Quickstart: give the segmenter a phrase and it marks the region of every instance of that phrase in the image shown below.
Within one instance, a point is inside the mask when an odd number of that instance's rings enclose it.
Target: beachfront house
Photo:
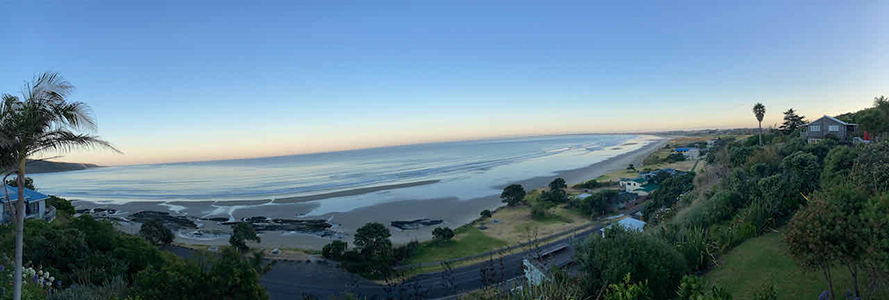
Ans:
[[[840,140],[851,140],[853,134],[856,132],[857,124],[847,123],[833,117],[825,115],[824,116],[805,125],[801,126],[801,130],[800,135],[810,143],[816,143],[827,137],[832,136]]]
[[[626,217],[613,224],[611,224],[599,230],[603,238],[605,235],[605,229],[610,228],[615,225],[620,226],[626,229],[639,232],[643,232],[646,222],[630,217]]]
[[[701,153],[700,149],[698,148],[689,147],[685,147],[683,148],[676,148],[671,152],[674,153],[679,153],[683,155],[687,160],[695,160],[699,158]]]
[[[631,193],[637,189],[639,189],[648,182],[647,178],[641,176],[634,178],[622,178],[619,182],[620,187],[626,192]]]
[[[26,188],[24,189],[25,203],[25,217],[31,219],[43,219],[47,221],[52,221],[55,217],[55,209],[51,206],[46,205],[46,200],[50,197],[41,193]],[[12,222],[13,218],[13,214],[8,208],[6,204],[8,200],[10,204],[15,205],[19,195],[16,187],[5,185],[6,190],[4,194],[0,195],[0,203],[3,203],[2,208],[2,213],[0,213],[0,223]],[[7,194],[10,199],[7,199]]]
[[[657,184],[651,183],[647,181],[651,178],[643,175],[635,178],[630,179],[626,178],[622,178],[619,183],[622,190],[627,193],[632,193],[638,196],[646,196],[658,188]]]

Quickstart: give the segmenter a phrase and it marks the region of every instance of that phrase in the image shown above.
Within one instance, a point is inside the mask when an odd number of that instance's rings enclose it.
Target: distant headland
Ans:
[[[103,167],[95,164],[82,163],[64,162],[59,162],[36,160],[29,160],[27,163],[27,170],[29,174],[46,173],[61,172],[82,170]]]

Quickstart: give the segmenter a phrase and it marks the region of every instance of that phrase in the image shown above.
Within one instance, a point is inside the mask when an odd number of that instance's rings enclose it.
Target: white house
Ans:
[[[55,218],[55,209],[51,206],[46,206],[46,200],[50,197],[41,193],[26,188],[24,189],[25,203],[25,218],[38,218],[50,221]],[[10,222],[13,220],[11,212],[7,208],[7,194],[12,205],[15,205],[18,198],[18,188],[5,185],[6,191],[0,197],[0,203],[2,203],[2,213],[0,213],[0,223]]]
[[[647,179],[643,177],[638,177],[630,179],[626,178],[622,178],[619,182],[620,187],[626,192],[630,193],[636,190],[641,188],[647,183]]]
[[[643,176],[631,179],[623,178],[619,183],[621,187],[625,192],[629,193],[633,193],[639,196],[646,196],[658,188],[656,184],[647,182],[649,181]]]

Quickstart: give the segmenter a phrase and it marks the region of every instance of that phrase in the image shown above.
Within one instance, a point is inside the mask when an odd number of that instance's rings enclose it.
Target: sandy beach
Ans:
[[[122,230],[134,233],[138,231],[138,223],[121,221],[123,217],[142,211],[160,211],[193,219],[199,229],[181,229],[175,241],[188,244],[215,245],[227,245],[229,225],[220,224],[222,220],[235,221],[243,218],[261,216],[271,219],[297,219],[319,206],[314,200],[381,192],[393,189],[437,183],[436,180],[381,186],[302,197],[247,201],[146,202],[133,202],[122,204],[106,204],[83,201],[74,201],[77,209],[105,208],[114,210],[108,217],[118,220]],[[388,226],[391,221],[404,221],[420,219],[442,220],[441,226],[458,227],[476,219],[482,210],[496,208],[502,205],[498,194],[470,199],[445,198],[417,200],[409,199],[378,204],[343,212],[328,213],[306,219],[324,219],[334,225],[324,235],[281,231],[269,231],[261,233],[261,247],[278,248],[319,249],[334,239],[351,240],[351,233],[368,222],[379,222]],[[560,171],[555,175],[530,178],[517,182],[529,190],[544,187],[555,178],[562,177],[570,184],[577,183],[596,178],[614,170],[626,168],[630,163],[641,167],[644,157],[665,145],[670,140],[662,137],[641,148],[609,158],[582,168]],[[393,242],[402,243],[412,240],[430,240],[433,226],[412,230],[402,230],[390,227]]]

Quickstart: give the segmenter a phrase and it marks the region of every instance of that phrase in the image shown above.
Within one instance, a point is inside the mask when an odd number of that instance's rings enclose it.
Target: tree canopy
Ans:
[[[505,187],[500,196],[503,203],[507,203],[508,206],[514,206],[521,203],[525,197],[526,193],[524,189],[521,185],[517,184],[512,184],[506,187]]]
[[[782,124],[778,129],[785,134],[790,134],[797,133],[797,131],[801,126],[806,124],[805,117],[798,114],[791,108],[784,112],[784,120]]]
[[[251,223],[243,222],[239,222],[234,226],[232,235],[229,240],[230,245],[238,250],[242,253],[246,253],[249,249],[246,243],[247,240],[253,241],[258,243],[262,241],[257,234],[255,229]]]
[[[434,238],[434,239],[442,241],[450,241],[455,235],[454,231],[448,227],[438,227],[433,230],[432,234]]]

